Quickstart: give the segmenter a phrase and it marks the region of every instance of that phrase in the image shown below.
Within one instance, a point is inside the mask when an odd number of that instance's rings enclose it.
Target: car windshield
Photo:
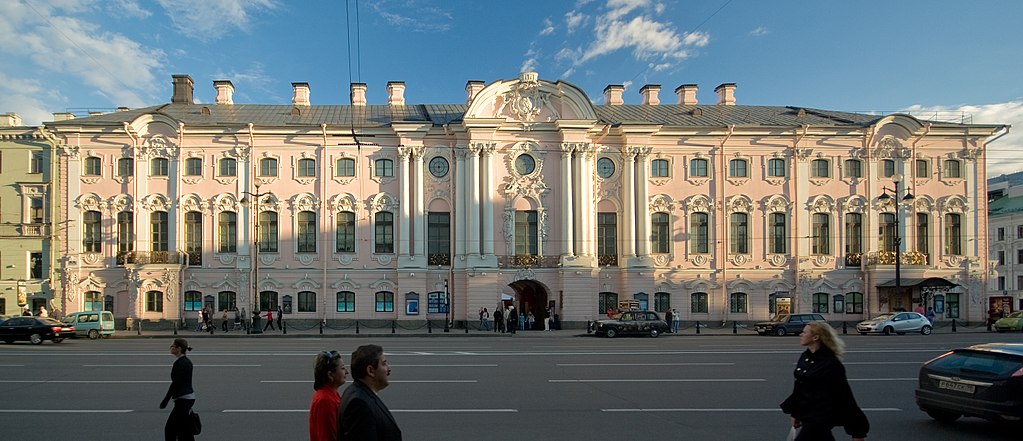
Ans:
[[[779,322],[783,322],[788,321],[789,315],[787,314],[782,314],[778,315],[775,315],[775,316],[771,318],[771,321]]]
[[[930,362],[930,367],[943,371],[971,377],[992,378],[1005,378],[1023,367],[1023,359],[1016,357],[993,353],[988,353],[976,351],[962,350]]]
[[[44,324],[49,325],[57,325],[58,327],[62,323],[53,318],[46,317],[38,318],[38,320]]]
[[[1023,311],[1018,311],[1012,313],[1005,317],[1010,318],[1023,318]]]
[[[73,316],[66,316],[61,319],[61,321],[65,324],[70,324],[74,322],[75,317]]]
[[[891,319],[894,315],[895,314],[880,314],[882,315],[875,316],[872,320],[878,321],[882,321]]]

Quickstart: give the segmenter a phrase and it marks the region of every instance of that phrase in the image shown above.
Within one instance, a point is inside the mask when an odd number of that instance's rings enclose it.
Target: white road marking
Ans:
[[[0,380],[0,383],[58,383],[81,384],[131,384],[154,383],[170,383],[170,381],[162,380]]]
[[[577,379],[547,380],[551,383],[609,383],[622,382],[626,383],[637,382],[763,382],[767,379],[755,379],[751,378],[743,379],[732,379],[727,378],[723,379]]]
[[[225,413],[308,413],[310,409],[225,409],[220,412]]]
[[[517,413],[518,409],[390,409],[390,413]],[[308,413],[309,409],[223,409],[221,413]]]
[[[390,364],[391,367],[497,367],[499,364]]]
[[[660,409],[654,408],[623,408],[621,409],[601,409],[602,412],[688,412],[697,413],[704,412],[708,413],[717,412],[781,412],[780,408],[664,408]],[[862,410],[866,412],[902,412],[901,408],[863,408]]]
[[[916,377],[908,377],[904,378],[849,378],[848,381],[916,381],[919,379]]]
[[[477,383],[479,380],[390,380],[389,383]],[[261,380],[260,383],[307,383],[311,380]]]
[[[689,362],[691,363],[682,362],[680,363],[562,363],[556,364],[556,366],[563,367],[597,367],[620,366],[625,366],[629,367],[636,366],[732,366],[737,363],[717,362]]]
[[[36,410],[30,409],[0,409],[0,413],[46,413],[50,414],[57,413],[87,414],[94,413],[130,413],[134,411],[126,409],[120,410],[113,409],[111,410],[104,410],[100,409],[88,410],[64,409],[40,409]]]
[[[878,361],[876,362],[843,362],[844,365],[878,365],[901,364],[906,364],[921,365],[924,363],[920,361]]]
[[[0,367],[23,367],[26,365],[14,364],[0,364]]]
[[[93,367],[116,368],[125,367],[123,368],[142,367],[154,367],[165,368],[169,366],[167,364],[129,365],[94,364],[83,364],[82,367]],[[239,364],[232,365],[226,364],[222,365],[200,364],[194,364],[193,367],[262,367],[262,365],[255,364],[247,365],[237,365]]]

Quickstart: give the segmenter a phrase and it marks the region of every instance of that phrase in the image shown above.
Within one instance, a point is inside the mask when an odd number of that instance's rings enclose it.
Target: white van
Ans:
[[[96,339],[101,336],[107,338],[114,334],[115,330],[113,314],[109,311],[88,311],[84,312],[77,312],[66,315],[62,320],[62,322],[75,328],[75,337],[87,336],[91,339]]]

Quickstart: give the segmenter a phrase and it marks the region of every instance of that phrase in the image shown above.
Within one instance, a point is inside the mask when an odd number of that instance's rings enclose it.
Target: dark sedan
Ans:
[[[602,334],[612,339],[618,335],[634,334],[643,335],[648,335],[652,337],[657,337],[662,333],[668,332],[668,325],[660,318],[656,312],[648,311],[627,311],[618,314],[614,319],[608,320],[599,320],[591,324],[591,330],[598,335]]]
[[[12,343],[16,340],[26,340],[37,346],[47,339],[59,344],[64,339],[74,336],[75,332],[73,327],[68,326],[52,318],[22,316],[9,319],[0,324],[0,339],[8,343]]]
[[[1023,421],[1023,344],[997,343],[988,343],[953,350],[925,363],[920,370],[915,396],[918,406],[931,417],[941,422],[952,422],[965,415],[996,421]]]

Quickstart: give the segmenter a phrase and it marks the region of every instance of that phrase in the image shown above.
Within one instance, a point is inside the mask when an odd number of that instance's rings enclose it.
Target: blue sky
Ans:
[[[607,84],[626,84],[625,102],[638,104],[643,84],[660,84],[662,102],[675,102],[673,91],[679,84],[698,83],[701,103],[715,102],[714,86],[734,81],[738,104],[783,105],[866,112],[912,111],[918,115],[965,116],[975,123],[1007,123],[1016,128],[989,148],[989,176],[1023,170],[1023,92],[1023,32],[1017,22],[1023,14],[1023,1],[976,1],[679,0],[475,1],[441,0],[0,0],[0,112],[16,112],[31,126],[52,119],[52,112],[112,109],[119,106],[141,107],[170,101],[172,74],[190,74],[196,83],[196,101],[214,101],[213,80],[228,79],[236,86],[235,103],[290,103],[292,82],[310,82],[312,104],[347,104],[349,82],[367,82],[369,104],[384,104],[386,81],[405,81],[408,103],[464,103],[466,81],[511,79],[526,69],[538,72],[542,79],[567,81],[580,87],[599,105]]]

